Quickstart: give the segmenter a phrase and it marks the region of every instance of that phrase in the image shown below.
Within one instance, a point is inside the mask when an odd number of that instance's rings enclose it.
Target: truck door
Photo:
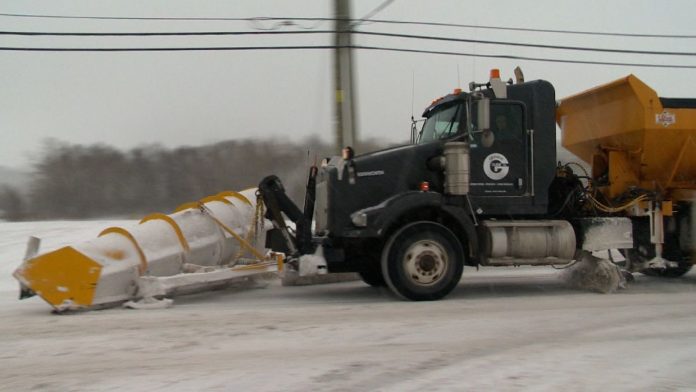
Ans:
[[[485,131],[476,131],[472,136],[470,152],[470,194],[475,195],[504,196],[519,196],[528,192],[528,148],[524,105],[520,102],[500,101],[492,100],[490,107],[490,129]]]

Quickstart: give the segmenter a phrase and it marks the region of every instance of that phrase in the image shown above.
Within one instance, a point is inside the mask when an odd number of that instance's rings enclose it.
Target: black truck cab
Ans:
[[[470,174],[470,190],[468,196],[473,212],[477,217],[514,216],[533,216],[547,213],[548,203],[548,188],[554,176],[556,143],[554,110],[555,104],[554,90],[550,83],[542,81],[507,86],[508,99],[490,99],[490,129],[479,131],[476,117],[468,127],[467,113],[476,113],[478,103],[467,93],[451,94],[432,104],[423,114],[425,121],[415,143],[357,156],[348,163],[336,157],[320,170],[317,179],[317,201],[315,213],[317,232],[337,236],[374,236],[378,231],[373,227],[356,228],[350,217],[357,211],[368,209],[374,215],[382,204],[389,204],[389,199],[411,192],[423,193],[421,187],[427,182],[429,191],[445,195],[445,174],[435,161],[443,155],[445,142],[464,141],[469,144]]]
[[[297,225],[294,248],[310,252],[321,246],[329,271],[358,271],[367,283],[389,285],[398,295],[411,299],[437,299],[447,294],[456,284],[464,264],[476,265],[482,261],[479,221],[487,219],[532,219],[548,213],[548,189],[555,174],[555,97],[552,85],[544,81],[506,85],[499,81],[505,91],[496,95],[491,87],[466,93],[459,91],[434,101],[423,113],[425,120],[419,134],[410,144],[347,158],[335,157],[323,164],[309,180],[305,211],[282,206],[288,204],[285,195],[275,196],[282,187],[277,179],[264,179],[259,187],[271,214],[279,206]],[[452,145],[457,149],[457,180],[452,176],[451,157]],[[448,191],[448,182],[463,182],[463,192]],[[281,221],[276,210],[274,222]],[[309,230],[313,218],[314,230]]]

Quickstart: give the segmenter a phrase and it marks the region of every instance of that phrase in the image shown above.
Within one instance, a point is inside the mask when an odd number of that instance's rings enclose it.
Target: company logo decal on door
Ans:
[[[507,159],[504,155],[498,153],[494,153],[487,156],[484,160],[483,164],[483,168],[485,175],[489,178],[493,180],[500,180],[506,177],[509,171],[509,163]]]

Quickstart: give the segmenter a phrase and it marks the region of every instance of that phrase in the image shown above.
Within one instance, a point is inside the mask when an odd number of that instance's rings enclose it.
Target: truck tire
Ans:
[[[656,253],[654,245],[650,243],[650,227],[648,218],[634,219],[634,240],[637,243],[634,249],[621,250],[629,265],[631,271],[637,270],[647,276],[667,278],[674,278],[681,277],[692,269],[691,252],[681,250],[680,239],[681,235],[679,230],[675,231],[666,232],[664,236],[664,245],[662,255],[663,258],[670,261],[676,262],[677,266],[663,269],[655,268],[647,268],[638,270],[643,263],[655,257]],[[690,220],[688,215],[682,215],[682,218],[676,218],[675,226],[684,231],[681,223],[685,219]],[[664,224],[668,225],[667,220]]]
[[[650,268],[642,270],[641,273],[648,276],[668,278],[676,278],[682,276],[691,270],[692,266],[693,265],[689,264],[679,263],[679,265],[675,267],[670,267],[663,269]]]
[[[363,267],[358,273],[363,282],[373,287],[383,287],[386,285],[381,269],[379,265],[375,266]]]
[[[408,224],[395,232],[389,239],[383,249],[381,262],[382,274],[387,285],[396,295],[404,299],[419,301],[441,299],[452,291],[460,281],[464,264],[464,253],[457,237],[446,227],[437,223],[426,221],[420,221]]]

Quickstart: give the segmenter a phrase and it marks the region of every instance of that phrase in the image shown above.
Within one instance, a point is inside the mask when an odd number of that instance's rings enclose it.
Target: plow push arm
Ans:
[[[267,208],[266,217],[271,220],[275,228],[279,230],[282,235],[290,254],[295,257],[313,252],[311,225],[313,217],[317,170],[316,166],[312,166],[309,173],[304,206],[304,211],[301,211],[287,195],[280,179],[274,175],[267,176],[259,184],[259,192]],[[291,234],[284,219],[283,214],[296,225],[295,236]]]

